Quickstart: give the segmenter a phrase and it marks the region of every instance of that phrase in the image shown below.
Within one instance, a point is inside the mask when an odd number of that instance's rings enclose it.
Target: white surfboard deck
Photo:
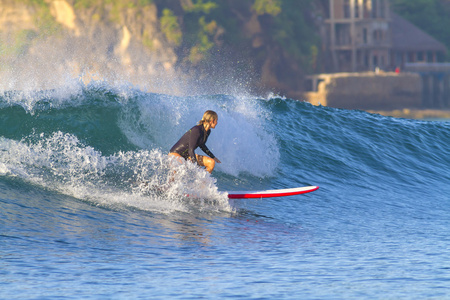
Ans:
[[[320,188],[317,186],[308,186],[304,187],[301,187],[285,189],[268,190],[256,191],[231,191],[227,192],[228,194],[228,198],[233,199],[255,198],[259,198],[280,197],[289,196],[301,194],[312,192]]]

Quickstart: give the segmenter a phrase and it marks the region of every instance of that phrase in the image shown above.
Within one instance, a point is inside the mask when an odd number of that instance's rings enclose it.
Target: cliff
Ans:
[[[74,7],[75,1],[61,0],[48,0],[41,2],[6,0],[0,0],[0,22],[2,47],[1,66],[2,85],[8,82],[16,89],[29,88],[53,88],[72,78],[80,77],[84,80],[96,79],[116,81],[127,81],[137,85],[143,85],[156,92],[171,88],[169,78],[174,74],[177,57],[158,28],[157,10],[155,5],[148,5],[139,9],[133,8],[125,8],[115,12],[113,6]]]
[[[307,30],[309,25],[299,24],[303,31],[286,27],[291,25],[286,18],[295,18],[299,21],[299,14],[309,16],[309,1],[301,8],[289,9],[292,4],[281,4],[287,7],[278,6],[277,1],[194,1],[188,0],[170,1],[148,0],[120,1],[92,0],[0,0],[0,89],[54,88],[76,77],[87,82],[92,79],[132,83],[149,91],[173,94],[214,93],[229,93],[238,89],[279,92],[286,95],[297,90],[310,63],[309,54],[315,46],[302,47],[296,44],[288,44],[299,35],[306,35],[301,41],[307,41],[316,33]],[[286,35],[290,30],[292,36]]]

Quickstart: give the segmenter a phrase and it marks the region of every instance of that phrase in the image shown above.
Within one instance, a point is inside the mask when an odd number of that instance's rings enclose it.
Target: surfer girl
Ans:
[[[174,156],[178,158],[183,158],[206,168],[209,173],[212,173],[216,162],[221,164],[221,161],[216,157],[213,154],[205,145],[212,129],[216,127],[218,121],[218,117],[217,113],[211,110],[207,110],[203,115],[202,119],[198,123],[198,124],[185,133],[175,145],[170,149],[169,156]],[[200,147],[204,153],[206,153],[209,157],[196,154],[194,149]]]

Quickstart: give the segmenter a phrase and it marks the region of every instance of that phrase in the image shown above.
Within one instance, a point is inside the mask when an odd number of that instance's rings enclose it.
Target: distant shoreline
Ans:
[[[404,109],[392,110],[388,111],[378,110],[367,110],[368,112],[378,114],[385,116],[389,116],[398,118],[421,119],[446,119],[450,120],[450,110],[446,110],[424,109],[408,109]]]

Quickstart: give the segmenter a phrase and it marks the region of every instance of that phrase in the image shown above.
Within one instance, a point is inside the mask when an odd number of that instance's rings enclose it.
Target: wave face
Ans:
[[[450,157],[448,147],[450,143],[450,123],[389,118],[364,112],[313,106],[307,103],[274,97],[263,99],[247,95],[241,96],[216,95],[181,97],[147,93],[128,87],[118,88],[99,83],[49,91],[23,92],[3,92],[0,97],[0,175],[4,178],[12,178],[103,205],[129,205],[154,211],[189,210],[200,205],[186,205],[184,194],[194,194],[207,201],[202,202],[201,209],[233,210],[233,205],[220,190],[234,190],[282,188],[310,185],[320,185],[322,198],[352,200],[363,205],[374,205],[372,201],[408,202],[412,199],[431,199],[436,202],[447,200],[450,193]],[[190,164],[179,165],[167,157],[167,152],[183,133],[195,124],[207,109],[215,110],[219,115],[219,123],[208,141],[209,148],[222,161],[212,176]]]
[[[280,157],[277,140],[265,120],[269,113],[258,100],[246,97],[239,98],[220,95],[191,97],[175,97],[164,95],[144,93],[128,87],[121,89],[97,83],[78,88],[33,92],[4,92],[0,99],[0,175],[12,177],[82,199],[108,205],[125,204],[158,211],[182,210],[185,203],[184,194],[193,194],[210,202],[206,207],[222,210],[232,210],[225,194],[218,191],[216,182],[222,178],[232,182],[243,173],[260,178],[273,176],[279,165]],[[218,180],[191,164],[178,165],[167,157],[168,151],[181,135],[198,121],[206,109],[213,109],[219,113],[221,126],[212,134],[208,143],[211,150],[219,156],[225,163],[218,168]]]

